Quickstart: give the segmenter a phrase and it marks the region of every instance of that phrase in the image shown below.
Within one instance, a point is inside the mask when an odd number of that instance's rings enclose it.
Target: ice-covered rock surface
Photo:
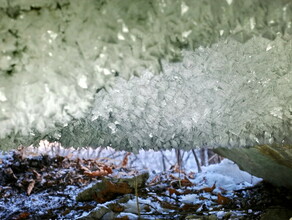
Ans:
[[[291,144],[291,74],[291,58],[292,8],[291,1],[286,0],[276,1],[231,0],[209,1],[174,1],[170,0],[148,1],[82,1],[72,0],[26,1],[18,0],[10,1],[0,0],[0,38],[1,42],[0,63],[0,149],[6,149],[21,144],[35,143],[44,138],[61,141],[64,146],[105,145],[110,144],[128,150],[136,150],[141,147],[150,148],[191,147],[204,145],[213,146],[243,146],[252,144],[279,143]],[[142,74],[141,78],[134,78],[128,83],[118,76],[128,79],[135,74]],[[164,74],[157,76],[153,75],[162,70]],[[97,93],[103,86],[108,90]],[[181,53],[183,47],[190,51]],[[108,87],[115,80],[113,88]]]

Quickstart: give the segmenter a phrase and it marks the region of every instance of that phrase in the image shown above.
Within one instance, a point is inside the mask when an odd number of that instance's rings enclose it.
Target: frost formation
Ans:
[[[112,144],[113,147],[134,150],[140,147],[156,149],[174,147],[190,148],[196,146],[243,146],[266,143],[291,144],[291,63],[292,5],[288,0],[275,1],[233,0],[204,1],[180,0],[141,0],[136,1],[94,0],[81,1],[77,0],[52,0],[44,1],[26,0],[0,1],[0,149],[12,148],[20,144],[33,144],[44,138],[61,141],[64,146],[95,146]],[[141,78],[133,77],[141,74]]]
[[[185,51],[183,61],[176,63],[163,63],[164,74],[156,75],[146,71],[141,77],[133,77],[128,81],[120,78],[116,80],[115,86],[107,91],[103,90],[96,95],[93,109],[85,121],[69,124],[69,126],[62,130],[61,142],[80,145],[98,146],[111,144],[115,147],[132,151],[136,148],[168,149],[174,147],[188,149],[198,146],[216,147],[221,146],[252,146],[260,144],[291,144],[292,120],[292,76],[290,60],[292,56],[292,41],[285,41],[279,37],[274,42],[259,37],[255,37],[243,45],[231,39],[219,42],[208,48],[199,48],[193,52]]]

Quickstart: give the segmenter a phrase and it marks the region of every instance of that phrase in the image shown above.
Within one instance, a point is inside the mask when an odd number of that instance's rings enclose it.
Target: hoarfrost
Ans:
[[[141,147],[152,148],[189,147],[205,145],[243,146],[256,143],[266,143],[263,132],[271,133],[270,143],[292,143],[287,135],[291,128],[291,45],[291,4],[285,0],[273,1],[248,0],[188,1],[161,0],[157,1],[98,1],[92,0],[84,1],[52,0],[48,1],[20,0],[10,1],[0,0],[0,38],[1,42],[0,61],[0,149],[12,148],[20,144],[33,144],[44,138],[62,141],[64,146],[91,145],[95,146],[111,144],[115,147],[130,149]],[[133,78],[128,86],[122,79],[117,79],[113,90],[109,87],[118,76],[128,79],[135,75],[142,75],[141,79]],[[102,91],[94,98],[95,93],[105,87],[113,96],[107,95]],[[183,47],[196,52],[181,52]],[[157,77],[153,75],[163,70],[164,74]],[[167,63],[180,61],[184,55],[183,63]],[[230,37],[237,41],[223,41]],[[119,123],[113,126],[115,119]]]
[[[182,62],[174,63],[163,62],[163,74],[155,75],[147,71],[139,77],[132,77],[129,81],[119,78],[115,81],[115,86],[107,91],[100,91],[95,98],[95,103],[91,113],[86,122],[78,125],[78,129],[72,132],[72,124],[63,130],[63,134],[60,141],[72,145],[110,145],[114,147],[132,151],[139,148],[168,148],[182,147],[186,149],[206,145],[210,147],[225,146],[251,146],[259,144],[283,143],[291,145],[291,127],[292,85],[291,61],[292,49],[291,41],[286,41],[279,37],[273,42],[259,37],[255,37],[243,45],[233,40],[222,41],[209,48],[200,48],[193,52],[183,51],[184,58]],[[273,49],[266,52],[266,45],[273,44]],[[91,132],[80,135],[80,130],[86,130]],[[97,136],[92,136],[93,131],[98,131]],[[119,124],[113,124],[116,120]]]

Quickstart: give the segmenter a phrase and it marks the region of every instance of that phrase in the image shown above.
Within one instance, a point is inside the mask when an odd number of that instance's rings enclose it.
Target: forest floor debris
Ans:
[[[276,188],[264,182],[255,181],[253,185],[245,181],[234,181],[246,174],[238,173],[236,166],[226,159],[219,164],[211,165],[200,173],[189,170],[183,170],[175,165],[166,171],[153,173],[145,172],[129,167],[129,153],[125,154],[123,159],[117,164],[102,160],[73,158],[69,155],[65,156],[31,155],[26,154],[22,148],[2,155],[0,161],[0,219],[13,219],[17,220],[28,219],[141,219],[258,219],[276,210],[280,210],[282,214],[290,215],[289,209],[292,205],[292,193],[283,188]],[[87,199],[80,199],[80,195],[87,191]],[[98,184],[102,187],[95,190]],[[232,177],[225,175],[229,172]]]

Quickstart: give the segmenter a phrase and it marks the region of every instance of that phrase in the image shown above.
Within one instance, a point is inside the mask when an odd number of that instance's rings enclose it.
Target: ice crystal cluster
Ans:
[[[45,1],[29,0],[0,0],[0,149],[15,147],[20,144],[32,144],[42,139],[59,140],[65,146],[95,146],[112,144],[113,147],[133,150],[141,147],[148,148],[192,147],[205,145],[212,146],[243,146],[267,143],[291,143],[291,115],[292,109],[291,98],[291,65],[292,3],[288,0],[273,1],[247,0],[196,0],[125,0],[121,1],[115,0],[49,0]]]
[[[193,52],[187,51],[183,52],[184,57],[181,63],[163,63],[164,74],[156,75],[146,71],[141,77],[134,77],[129,80],[117,79],[113,88],[107,91],[103,90],[96,95],[94,107],[89,117],[84,121],[70,124],[62,130],[61,141],[65,143],[84,145],[111,145],[130,150],[137,147],[160,149],[181,147],[185,149],[206,145],[210,147],[223,146],[253,146],[259,144],[291,144],[292,106],[292,74],[291,70],[292,42],[277,38],[274,42],[259,37],[255,37],[243,45],[233,40],[226,40],[218,43],[209,48],[199,48]]]

